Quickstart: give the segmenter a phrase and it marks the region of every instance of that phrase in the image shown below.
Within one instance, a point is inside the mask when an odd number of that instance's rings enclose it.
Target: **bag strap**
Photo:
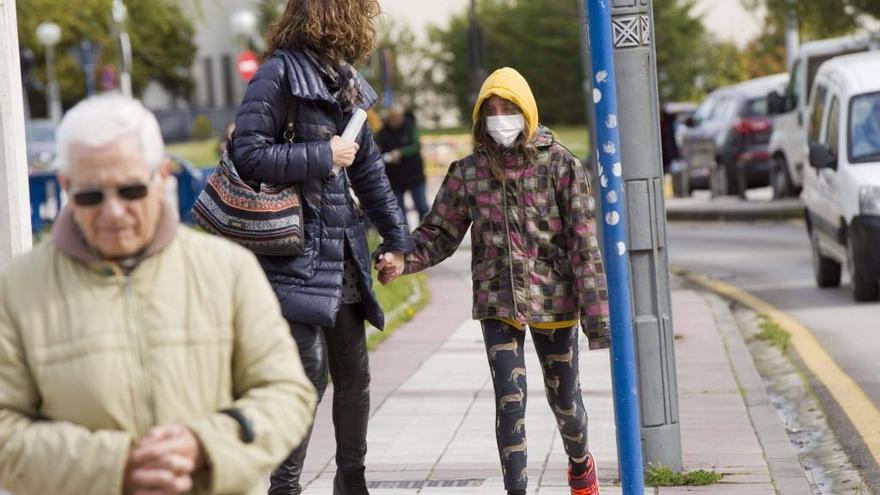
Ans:
[[[297,120],[299,111],[299,102],[297,98],[291,95],[288,96],[287,111],[287,117],[285,126],[281,136],[286,141],[290,143],[294,142],[295,135],[294,132],[295,124]]]

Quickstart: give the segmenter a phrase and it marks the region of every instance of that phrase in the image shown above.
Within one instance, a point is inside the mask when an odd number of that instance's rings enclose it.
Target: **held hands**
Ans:
[[[345,140],[339,136],[335,136],[330,139],[330,144],[332,155],[333,167],[346,168],[352,165],[360,146],[356,142]]]
[[[125,472],[123,491],[124,495],[176,495],[190,491],[193,485],[192,474],[204,464],[200,443],[192,432],[182,424],[155,426],[135,445],[130,449]]]
[[[379,274],[379,280],[384,286],[403,274],[405,267],[405,262],[404,255],[400,253],[383,253],[377,256],[375,267]]]

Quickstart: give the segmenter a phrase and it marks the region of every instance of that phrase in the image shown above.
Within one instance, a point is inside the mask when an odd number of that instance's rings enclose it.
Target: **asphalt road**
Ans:
[[[848,276],[844,272],[841,288],[820,289],[814,284],[809,241],[802,221],[768,222],[671,223],[667,226],[670,265],[701,273],[743,289],[791,315],[812,331],[821,344],[837,363],[865,392],[876,406],[880,409],[880,303],[857,303],[853,301]],[[851,453],[856,463],[873,471],[855,433],[827,393],[819,389],[818,394],[838,436]]]

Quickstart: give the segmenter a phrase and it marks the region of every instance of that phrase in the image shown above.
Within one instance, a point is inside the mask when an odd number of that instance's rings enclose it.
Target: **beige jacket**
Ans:
[[[154,424],[185,423],[203,444],[207,467],[196,476],[194,493],[261,494],[263,478],[300,442],[311,424],[316,399],[276,299],[253,254],[229,242],[180,228],[167,207],[159,231],[143,260],[126,276],[116,265],[100,261],[90,253],[66,211],[53,231],[53,239],[18,259],[0,277],[0,484],[18,495],[121,494],[128,449]],[[256,436],[253,444],[242,443],[240,424],[220,410],[237,407],[251,423]]]

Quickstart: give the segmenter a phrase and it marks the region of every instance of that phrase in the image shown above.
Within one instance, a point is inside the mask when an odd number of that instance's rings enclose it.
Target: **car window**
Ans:
[[[698,107],[694,114],[694,120],[697,122],[702,122],[708,120],[711,116],[714,108],[718,100],[714,97],[710,96]]]
[[[876,92],[853,97],[850,102],[848,129],[849,129],[849,162],[854,163],[875,162],[880,160],[880,92]]]
[[[717,118],[727,121],[734,119],[737,115],[739,111],[740,105],[740,100],[737,98],[727,98],[722,107],[718,109],[718,114]]]
[[[768,106],[767,97],[760,97],[762,98],[751,99],[746,102],[743,116],[747,117],[760,116],[768,116]]]
[[[813,105],[809,121],[808,140],[809,143],[818,143],[820,136],[822,118],[824,114],[826,95],[827,97],[827,87],[821,84],[817,85],[817,92],[813,99]]]
[[[840,130],[839,117],[839,100],[836,95],[832,97],[827,114],[826,132],[824,142],[827,145],[829,152],[832,156],[836,157],[839,149],[839,134]]]

